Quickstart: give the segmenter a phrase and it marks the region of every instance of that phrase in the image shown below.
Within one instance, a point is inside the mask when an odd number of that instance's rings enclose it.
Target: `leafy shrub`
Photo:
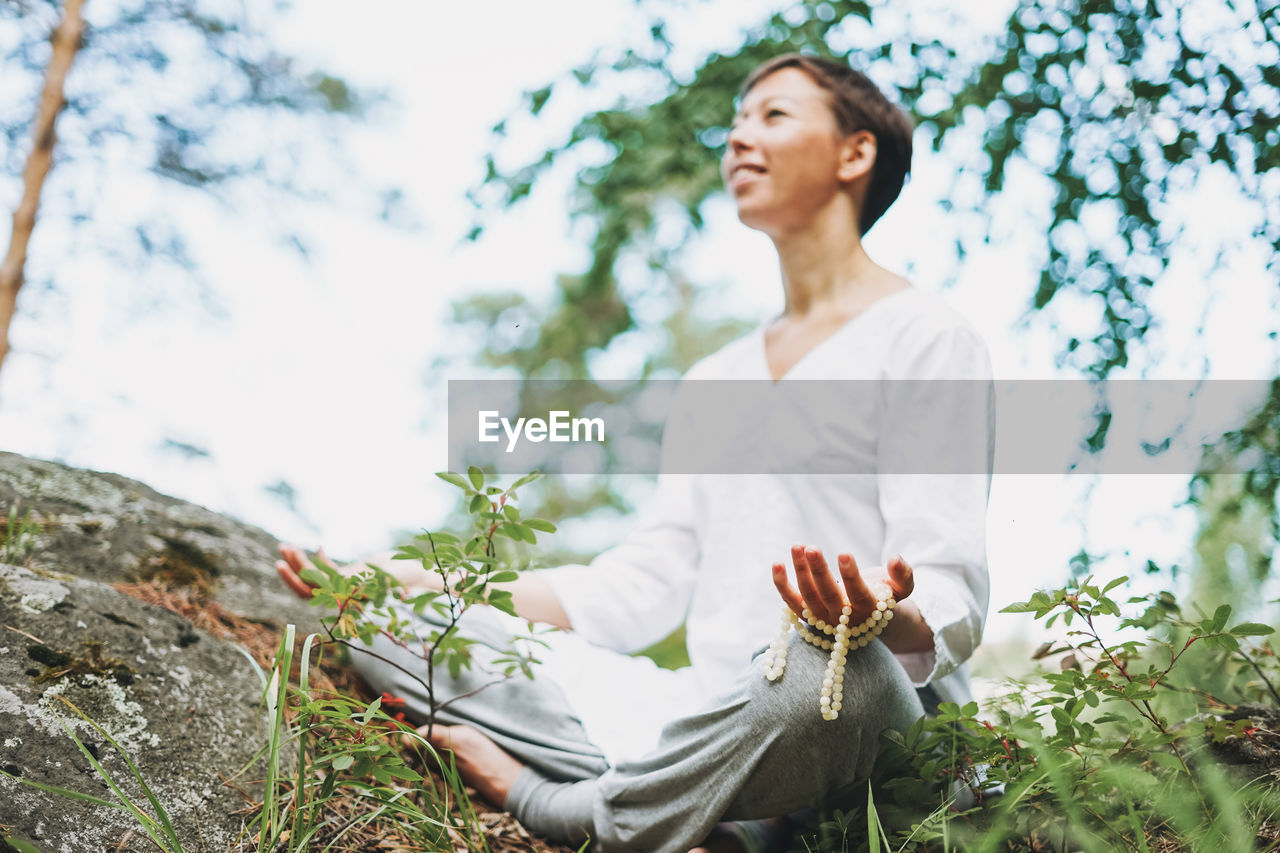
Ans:
[[[1224,604],[1211,615],[1188,616],[1170,592],[1128,598],[1123,606],[1109,595],[1128,582],[1122,576],[1100,587],[1087,578],[1004,608],[1002,612],[1029,613],[1047,629],[1059,622],[1068,629],[1065,640],[1044,644],[1036,656],[1058,658],[1058,668],[991,701],[984,715],[977,704],[942,703],[936,717],[921,719],[905,733],[889,733],[887,751],[876,771],[875,794],[864,809],[827,815],[799,841],[802,850],[959,850],[1212,851],[1220,853],[1278,849],[1276,823],[1280,815],[1280,774],[1261,772],[1258,764],[1228,763],[1229,745],[1248,741],[1255,757],[1275,759],[1271,770],[1280,769],[1280,748],[1261,740],[1262,728],[1250,711],[1272,713],[1246,702],[1265,702],[1280,716],[1276,658],[1269,645],[1256,643],[1274,629],[1258,623],[1230,624],[1231,608]]]

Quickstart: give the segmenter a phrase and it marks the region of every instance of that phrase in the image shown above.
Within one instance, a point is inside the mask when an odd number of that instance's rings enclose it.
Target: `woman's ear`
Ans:
[[[841,182],[851,182],[864,175],[869,175],[874,164],[877,151],[876,138],[870,130],[860,130],[844,138],[840,148],[840,159],[837,176]]]

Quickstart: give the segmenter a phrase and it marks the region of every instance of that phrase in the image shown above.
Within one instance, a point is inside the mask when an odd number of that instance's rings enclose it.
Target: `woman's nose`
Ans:
[[[729,150],[737,152],[747,149],[751,146],[750,135],[746,128],[744,123],[741,123],[730,129],[727,139],[727,143]]]

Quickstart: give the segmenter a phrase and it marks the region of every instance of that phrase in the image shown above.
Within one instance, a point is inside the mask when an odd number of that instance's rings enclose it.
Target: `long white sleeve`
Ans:
[[[681,624],[688,609],[699,551],[693,524],[692,476],[686,475],[661,475],[646,512],[622,543],[598,555],[589,565],[565,565],[546,572],[575,632],[595,644],[626,653],[637,651],[667,636]]]
[[[912,598],[935,635],[932,652],[897,655],[915,686],[922,686],[951,673],[972,655],[981,638],[990,596],[986,549],[986,515],[994,441],[994,393],[989,355],[981,339],[964,326],[936,328],[930,322],[903,335],[904,351],[886,385],[885,419],[878,448],[878,484],[880,509],[885,525],[882,565],[899,553],[915,570],[915,588]]]

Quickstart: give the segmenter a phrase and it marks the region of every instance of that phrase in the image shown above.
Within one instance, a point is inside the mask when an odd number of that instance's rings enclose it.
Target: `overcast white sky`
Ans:
[[[423,227],[397,231],[343,210],[311,210],[304,226],[320,239],[310,265],[278,249],[246,218],[229,219],[198,203],[178,206],[206,237],[195,249],[227,312],[221,321],[194,307],[121,319],[115,310],[124,274],[59,258],[65,298],[56,317],[20,313],[12,331],[16,348],[0,377],[0,447],[129,475],[162,490],[239,516],[287,539],[345,556],[388,546],[391,530],[419,528],[438,520],[451,494],[430,475],[444,468],[443,388],[424,384],[430,359],[456,345],[442,325],[449,300],[478,289],[515,287],[549,293],[553,274],[582,267],[587,246],[569,238],[564,205],[570,174],[553,175],[526,203],[496,220],[480,244],[458,245],[471,220],[462,194],[479,178],[492,124],[511,110],[522,90],[536,87],[644,25],[632,0],[464,3],[366,2],[358,10],[334,0],[305,0],[289,17],[259,22],[291,50],[357,82],[389,90],[394,104],[351,135],[347,153],[367,176],[402,188]],[[1051,317],[1068,329],[1093,323],[1087,307],[1067,299],[1025,330],[1017,327],[1037,278],[1044,223],[1027,214],[1044,188],[1034,175],[1015,176],[1022,193],[993,210],[1002,243],[974,252],[955,276],[949,247],[963,221],[936,205],[948,178],[976,141],[959,138],[946,158],[917,143],[912,181],[867,241],[872,257],[929,290],[941,290],[986,335],[998,378],[1051,377],[1058,335],[1045,329]],[[1176,505],[1185,494],[1186,478],[998,477],[990,506],[993,610],[1063,576],[1068,557],[1081,549],[1113,555],[1107,566],[1119,574],[1133,563],[1187,561],[1194,517]],[[1253,208],[1223,195],[1223,183],[1207,173],[1174,211],[1188,222],[1187,239],[1151,302],[1163,325],[1152,334],[1144,367],[1150,377],[1198,377],[1207,361],[1216,377],[1271,377],[1276,368],[1274,288],[1261,253],[1227,258],[1223,268],[1211,269],[1206,249],[1221,232],[1246,230]],[[768,241],[738,224],[727,199],[714,210],[691,267],[698,280],[723,284],[729,312],[763,321],[782,306],[774,258]],[[688,58],[737,43],[736,35],[777,3],[716,0],[676,15],[670,32]],[[916,30],[976,44],[981,33],[999,31],[1011,2],[970,4],[962,14],[938,0],[908,3]],[[512,156],[535,151],[580,114],[585,102],[551,101],[544,130],[513,125]],[[297,489],[298,516],[263,488],[282,479]],[[206,448],[212,457],[191,460],[161,447],[167,439]],[[0,177],[0,207],[11,211],[20,189],[14,175]],[[603,548],[616,529],[575,532]],[[996,637],[1017,628],[998,614],[990,623]],[[147,203],[123,185],[121,199]]]

